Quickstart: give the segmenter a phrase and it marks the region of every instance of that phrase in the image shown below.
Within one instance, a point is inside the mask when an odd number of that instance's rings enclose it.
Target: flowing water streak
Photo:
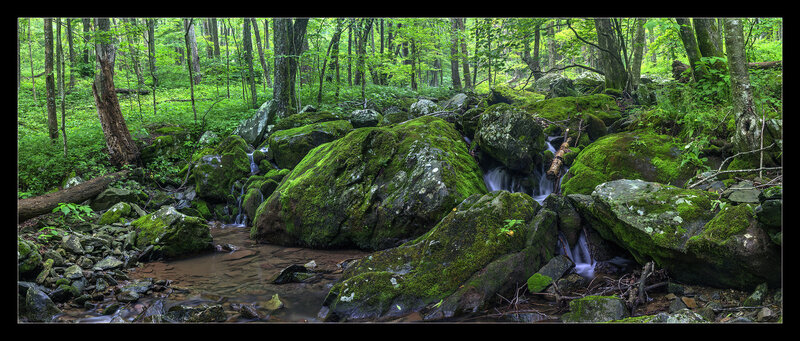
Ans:
[[[594,273],[597,263],[593,258],[589,249],[585,233],[580,234],[575,245],[571,247],[563,245],[566,238],[564,238],[563,234],[559,233],[558,248],[561,252],[565,252],[565,255],[573,261],[575,272],[584,277],[590,279],[594,277]]]

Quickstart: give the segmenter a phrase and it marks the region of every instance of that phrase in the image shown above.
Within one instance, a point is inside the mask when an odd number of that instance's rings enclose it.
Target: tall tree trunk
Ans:
[[[185,19],[185,23],[189,23],[189,27],[185,27],[187,35],[186,37],[187,41],[187,59],[190,59],[190,65],[193,69],[193,80],[194,84],[200,84],[202,77],[200,70],[200,66],[199,55],[198,51],[194,24],[192,20]]]
[[[275,75],[273,93],[273,98],[277,116],[281,118],[297,113],[297,104],[294,84],[296,79],[297,69],[298,64],[297,59],[302,46],[308,21],[308,19],[299,19],[275,18],[273,22],[274,46],[275,55],[274,62]]]
[[[83,71],[81,75],[84,77],[88,77],[92,75],[92,71],[89,67],[85,67],[90,63],[90,45],[86,43],[91,40],[91,34],[92,18],[82,18],[84,41],[84,48],[82,58],[85,66],[80,69]]]
[[[75,65],[73,41],[72,24],[73,19],[69,18],[66,20],[67,26],[67,36],[69,57],[70,73],[69,71],[70,77],[68,87],[69,89],[73,89],[75,82]]]
[[[727,52],[728,67],[730,72],[731,92],[731,98],[736,127],[732,140],[733,145],[736,151],[742,152],[759,149],[762,132],[761,127],[761,121],[757,114],[755,109],[745,54],[745,44],[741,18],[724,18],[725,41]],[[745,155],[746,159],[753,160],[753,155]]]
[[[464,84],[463,82],[465,88],[472,88],[473,81],[472,83],[470,76],[470,67],[466,38],[467,38],[465,24],[466,18],[457,18],[458,26],[460,33],[461,62],[464,79]]]
[[[620,48],[617,41],[617,36],[611,23],[611,19],[605,18],[593,19],[597,33],[598,45],[600,49],[600,63],[605,74],[605,78],[606,88],[611,88],[621,90],[630,93],[628,77],[620,52]]]
[[[719,31],[716,24],[716,20],[712,18],[694,18],[693,20],[695,33],[697,38],[698,49],[702,57],[716,57],[723,58],[724,56],[723,50],[719,40],[720,40]],[[722,73],[727,73],[725,62],[720,59],[717,59],[708,66],[718,71],[716,75],[721,76]],[[719,81],[721,78],[718,77],[712,81]]]
[[[222,21],[223,25],[223,31],[225,36],[226,68],[226,79],[227,97],[225,98],[230,98],[230,65],[229,52],[228,31],[226,21]]]
[[[644,25],[647,19],[636,19],[636,29],[633,42],[633,56],[630,64],[630,74],[632,86],[632,89],[636,89],[640,81],[641,67],[644,52],[645,42],[645,30]]]
[[[450,30],[451,38],[450,54],[451,68],[451,73],[452,85],[454,90],[461,90],[461,82],[459,72],[459,67],[458,62],[459,58],[458,53],[459,44],[458,29],[459,26],[457,18],[451,18],[451,32]]]
[[[56,44],[57,81],[58,85],[58,91],[60,100],[61,122],[61,134],[63,138],[63,148],[65,160],[67,157],[67,140],[65,128],[65,104],[64,81],[64,62],[63,49],[61,35],[61,29],[60,18],[56,18],[57,31],[56,35],[57,39]],[[69,22],[69,18],[65,20]]]
[[[111,163],[117,166],[129,164],[135,164],[139,156],[139,152],[131,137],[122,114],[115,90],[113,75],[116,49],[110,39],[104,38],[109,36],[110,24],[109,19],[96,19],[96,28],[103,33],[98,39],[95,44],[96,57],[98,68],[92,88],[98,114],[104,134]]]
[[[692,74],[695,81],[705,77],[706,73],[705,68],[700,63],[701,54],[697,44],[697,40],[696,40],[693,27],[689,18],[675,18],[680,28],[679,32],[692,70]]]
[[[156,95],[156,88],[158,84],[156,61],[155,48],[155,19],[146,19],[148,30],[148,55],[149,67],[152,80],[153,108],[154,116],[157,112]]]
[[[35,83],[34,70],[32,50],[31,27],[31,22],[32,18],[28,18],[28,24],[27,33],[29,52],[29,57],[31,77],[30,78],[32,82],[33,98],[35,103],[37,102],[36,89]]]
[[[52,142],[56,141],[58,137],[58,125],[56,109],[56,98],[55,81],[53,71],[53,65],[54,61],[53,52],[53,39],[52,18],[44,18],[45,52],[45,82],[47,95],[46,98],[47,118],[49,136]]]
[[[256,109],[259,107],[257,100],[257,94],[255,82],[255,75],[253,65],[252,41],[250,29],[251,23],[254,19],[252,18],[248,19],[244,17],[243,41],[245,56],[245,61],[247,62],[248,70],[248,82],[250,86],[252,103],[251,106]]]
[[[360,25],[360,36],[358,37],[357,54],[357,72],[360,78],[362,101],[365,100],[366,68],[366,46],[367,40],[369,33],[372,29],[373,18],[362,19],[362,25]]]
[[[187,60],[187,66],[189,75],[190,95],[191,103],[194,116],[194,122],[197,123],[197,113],[195,103],[194,93],[193,88],[196,79],[196,75],[193,75],[194,63],[194,58],[191,54],[196,53],[196,43],[193,52],[192,43],[192,39],[194,36],[194,31],[193,18],[189,19],[184,19],[184,40],[186,48]]]
[[[257,48],[259,55],[259,60],[262,67],[264,77],[265,81],[264,80],[263,90],[266,91],[266,86],[268,82],[269,77],[268,76],[269,72],[269,68],[267,66],[263,51],[257,22],[255,18],[252,18],[251,20],[255,35],[255,39]]]
[[[321,105],[322,99],[322,89],[325,77],[328,57],[331,59],[331,65],[333,68],[334,63],[338,63],[338,43],[343,29],[343,25],[344,19],[338,18],[336,20],[336,27],[328,47],[328,50],[326,54],[326,57],[323,61],[319,79],[319,90],[317,96],[317,101],[318,105]],[[338,93],[338,78],[337,80],[337,95]]]
[[[268,19],[264,19],[264,22],[265,50],[269,50],[270,49],[269,36],[270,36]],[[270,63],[267,63],[266,83],[267,82],[272,88],[272,84],[271,75],[272,71],[270,69]]]
[[[529,44],[527,40],[524,41],[524,45],[523,60],[527,64],[529,68],[532,73],[534,80],[539,79],[542,75],[539,58],[540,32],[540,25],[536,25],[534,31],[534,39],[533,56],[530,55],[530,49]]]
[[[219,31],[217,18],[210,18],[209,23],[209,28],[211,35],[214,50],[213,55],[215,58],[219,58],[220,56]]]
[[[129,31],[137,25],[136,18],[127,18],[129,19],[124,19],[127,24],[126,36],[127,38],[130,56],[132,62],[132,66],[137,78],[137,89],[145,85],[144,79],[142,74],[137,51],[136,52],[133,36]]]

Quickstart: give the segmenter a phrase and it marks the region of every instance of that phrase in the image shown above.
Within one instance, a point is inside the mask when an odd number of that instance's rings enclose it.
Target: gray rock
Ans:
[[[377,126],[383,118],[381,114],[374,110],[370,109],[363,109],[361,110],[356,110],[351,113],[349,120],[354,128],[369,127]]]
[[[90,206],[94,211],[100,211],[109,209],[114,205],[120,202],[137,203],[144,203],[148,198],[147,194],[141,191],[109,187],[98,195],[91,203]]]
[[[101,271],[118,268],[124,263],[116,258],[112,256],[108,256],[103,259],[95,264],[93,269],[96,271]]]
[[[61,242],[61,246],[67,251],[74,254],[81,255],[85,252],[82,246],[80,238],[74,234],[70,234],[63,238]]]
[[[586,297],[570,301],[569,305],[570,311],[561,316],[562,321],[567,322],[602,322],[622,319],[630,315],[623,300],[613,296],[586,296]]]
[[[761,305],[764,299],[767,295],[768,288],[766,283],[761,283],[763,284],[758,285],[753,292],[742,304],[743,306],[752,307]]]
[[[140,296],[137,292],[130,290],[126,290],[128,291],[123,291],[116,295],[116,299],[120,302],[126,303],[133,302],[137,301],[140,297]]]
[[[753,187],[752,181],[744,180],[732,186],[723,192],[723,197],[727,197],[730,201],[741,203],[759,203],[759,196],[761,193],[761,191]]]
[[[78,279],[83,277],[83,273],[81,267],[76,264],[69,266],[68,268],[64,270],[64,277],[69,279],[72,280]]]
[[[537,273],[550,277],[554,281],[559,279],[570,269],[575,265],[567,256],[563,255],[557,255],[549,260]]]
[[[29,287],[26,293],[25,300],[25,307],[26,315],[29,321],[42,322],[47,322],[52,321],[54,315],[59,314],[62,312],[55,304],[48,295],[34,287]]]
[[[425,115],[432,113],[438,110],[439,106],[431,100],[425,99],[421,99],[410,106],[409,111],[414,117]]]
[[[259,145],[265,140],[268,132],[268,126],[273,125],[279,117],[289,116],[285,114],[281,115],[275,111],[277,110],[273,100],[271,100],[262,104],[262,105],[254,115],[248,119],[242,121],[234,130],[232,134],[240,136],[249,144],[254,146]]]

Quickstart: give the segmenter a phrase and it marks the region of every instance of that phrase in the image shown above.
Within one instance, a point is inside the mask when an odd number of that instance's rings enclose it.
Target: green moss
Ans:
[[[613,97],[602,94],[595,94],[595,95],[571,97],[559,97],[535,102],[522,107],[528,111],[551,121],[561,121],[571,119],[577,120],[581,114],[587,113],[592,115],[603,121],[605,125],[609,125],[621,117],[621,113]]]
[[[168,257],[176,257],[208,250],[211,246],[212,239],[205,221],[203,218],[184,215],[176,211],[170,206],[164,206],[162,209],[142,217],[132,222],[131,225],[135,227],[137,232],[136,241],[136,247],[143,248],[152,244],[155,251],[159,252]]]
[[[294,128],[274,132],[269,138],[270,154],[272,158],[280,168],[292,168],[312,149],[317,146],[334,140],[343,136],[348,132],[354,128],[351,123],[345,120],[336,120],[310,124]]]
[[[131,212],[131,206],[127,203],[123,202],[119,202],[113,206],[109,210],[105,211],[99,220],[98,219],[98,224],[105,225],[114,223],[119,222],[125,222],[123,217],[128,216]]]
[[[181,127],[177,126],[165,126],[155,130],[155,133],[159,134],[172,135],[173,135],[185,132],[185,129]]]
[[[282,119],[276,123],[273,129],[273,132],[300,127],[316,123],[339,120],[343,119],[339,115],[326,111],[319,111],[317,112],[307,112],[295,114]]]
[[[567,177],[562,182],[562,193],[567,194],[590,194],[594,187],[601,183],[618,179],[639,179],[669,184],[680,185],[695,173],[695,168],[680,165],[678,141],[669,136],[655,134],[647,130],[639,130],[608,135],[604,136],[582,149],[575,159]]]
[[[527,281],[527,286],[529,291],[535,293],[540,292],[549,286],[553,282],[552,278],[546,275],[541,274],[537,272],[530,277]]]

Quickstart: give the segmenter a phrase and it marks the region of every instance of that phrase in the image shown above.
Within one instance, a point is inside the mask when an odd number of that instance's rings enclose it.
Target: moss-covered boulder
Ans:
[[[612,321],[627,318],[630,314],[625,303],[622,299],[615,296],[600,296],[592,295],[570,301],[569,306],[570,311],[561,316],[561,320],[565,322],[591,322],[591,323]]]
[[[174,258],[198,253],[213,250],[212,239],[206,220],[198,217],[188,216],[178,212],[171,206],[164,206],[157,211],[135,220],[131,224],[136,230],[136,246],[141,249],[153,244],[153,251],[169,258]]]
[[[289,116],[278,121],[274,126],[272,130],[273,132],[300,127],[311,124],[332,121],[341,120],[344,118],[340,115],[327,111],[313,111],[311,112],[303,112]]]
[[[341,137],[353,129],[351,123],[345,120],[337,120],[335,121],[330,121],[315,123],[294,128],[276,131],[270,135],[268,141],[269,145],[268,158],[274,161],[279,168],[294,168],[309,151],[319,145],[332,141]]]
[[[653,259],[658,267],[666,269],[672,277],[680,281],[719,287],[749,289],[763,282],[778,284],[780,280],[780,251],[766,233],[757,226],[753,208],[747,205],[729,206],[715,214],[712,201],[717,199],[717,195],[706,191],[681,189],[673,186],[638,180],[616,180],[599,185],[591,196],[579,195],[568,196],[580,213],[603,238],[611,241],[625,249],[641,264]]]
[[[681,185],[696,173],[696,168],[689,165],[681,165],[680,153],[683,146],[678,140],[669,136],[656,134],[646,130],[617,133],[604,136],[582,149],[573,162],[569,171],[562,180],[562,194],[590,194],[598,184],[619,179],[637,179],[675,185]]]
[[[430,114],[439,110],[441,108],[437,104],[430,100],[426,99],[421,99],[416,102],[409,107],[409,112],[413,117],[417,117],[425,115]]]
[[[536,164],[537,158],[542,151],[546,150],[545,139],[542,126],[528,113],[516,107],[501,103],[490,107],[481,115],[475,135],[475,140],[482,153],[498,161],[510,169],[530,174]]]
[[[119,222],[124,222],[124,218],[130,215],[132,211],[131,205],[125,202],[119,202],[103,213],[97,223],[102,225],[106,225]]]
[[[428,306],[435,307],[440,317],[453,316],[459,312],[483,308],[492,301],[497,294],[512,291],[538,268],[546,257],[551,256],[555,245],[555,225],[539,229],[532,223],[539,206],[529,195],[499,191],[483,195],[475,194],[464,200],[427,233],[397,247],[377,252],[356,262],[345,270],[340,281],[332,287],[324,302],[329,312],[328,320],[382,319],[405,315]],[[509,228],[507,222],[508,218],[523,222]]]
[[[621,112],[614,98],[610,96],[602,94],[597,94],[586,96],[573,96],[552,98],[540,101],[534,102],[522,107],[529,112],[554,122],[574,119],[584,114],[590,114],[600,119],[608,126],[618,119],[622,117]]]
[[[165,125],[150,127],[150,135],[155,137],[149,144],[141,149],[140,158],[145,164],[153,161],[156,157],[161,156],[171,160],[180,160],[181,156],[180,153],[183,147],[184,142],[189,135],[187,130],[183,127],[171,125]]]
[[[242,137],[235,135],[231,135],[223,140],[213,153],[202,156],[200,164],[193,169],[193,174],[195,185],[195,191],[199,197],[210,202],[225,202],[231,193],[232,183],[242,178],[249,176],[251,172],[250,161],[248,154],[251,148]]]
[[[313,149],[286,177],[272,194],[257,210],[251,234],[254,239],[280,244],[296,244],[316,248],[349,247],[376,250],[398,245],[405,239],[423,234],[468,195],[487,192],[478,164],[469,154],[459,134],[446,122],[438,118],[425,116],[395,126],[355,129],[344,137]]]
[[[17,251],[18,257],[18,272],[21,276],[36,275],[38,269],[41,267],[42,257],[38,249],[38,245],[33,242],[18,237],[18,247]]]

